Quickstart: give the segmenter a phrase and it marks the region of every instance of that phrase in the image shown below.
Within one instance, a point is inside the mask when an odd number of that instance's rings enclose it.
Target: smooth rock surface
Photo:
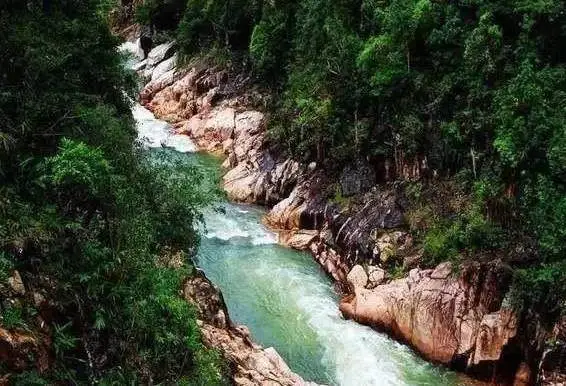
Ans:
[[[443,263],[433,270],[412,269],[408,277],[368,289],[363,285],[363,280],[352,281],[354,288],[353,296],[344,297],[339,306],[345,316],[389,332],[414,347],[429,360],[447,364],[465,359],[466,366],[470,368],[477,364],[498,363],[507,344],[517,333],[517,323],[515,315],[507,309],[501,309],[502,297],[511,277],[509,270],[501,264],[482,265],[478,263],[463,267],[460,273],[454,272],[450,263]]]
[[[151,68],[154,67],[162,61],[172,56],[174,52],[175,42],[168,42],[170,43],[165,43],[157,46],[150,51],[147,58],[147,67]]]
[[[278,232],[278,242],[283,245],[292,248],[299,250],[308,250],[311,243],[319,236],[319,232],[315,230],[300,230],[296,231],[284,231]]]
[[[164,74],[174,69],[176,65],[177,60],[177,56],[175,53],[172,57],[160,63],[155,67],[151,73],[151,79],[152,81],[156,81],[158,79]]]

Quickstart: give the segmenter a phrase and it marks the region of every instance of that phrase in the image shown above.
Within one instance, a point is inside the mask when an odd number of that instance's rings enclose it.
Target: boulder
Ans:
[[[160,63],[155,67],[151,73],[151,80],[154,81],[158,79],[164,74],[174,69],[177,63],[177,55],[175,54],[170,58]]]
[[[210,114],[204,125],[205,132],[210,136],[221,141],[224,141],[232,137],[235,125],[235,112],[233,108],[228,107],[224,108],[215,108]]]
[[[409,344],[427,359],[444,364],[464,363],[468,370],[480,364],[484,368],[491,364],[492,368],[496,368],[508,344],[517,332],[517,322],[514,313],[501,307],[503,298],[511,279],[511,272],[504,264],[496,262],[488,264],[473,263],[461,268],[458,275],[454,274],[451,263],[443,263],[433,270],[412,269],[408,277],[396,280],[368,289],[360,285],[354,286],[354,294],[341,300],[340,308],[344,316],[388,332]]]
[[[224,185],[224,189],[230,199],[239,202],[253,202],[256,193],[254,189],[259,178],[259,173],[252,168],[248,163],[239,163],[236,167],[228,171],[223,177]]]
[[[176,43],[174,42],[168,42],[170,43],[165,43],[157,46],[150,51],[147,57],[147,68],[152,68],[164,60],[167,59],[173,55],[175,51]]]
[[[299,230],[295,231],[282,231],[278,232],[278,242],[282,245],[295,249],[300,250],[308,250],[310,245],[318,236],[319,232],[315,230]]]
[[[348,272],[347,279],[348,283],[354,288],[365,288],[368,282],[368,276],[364,269],[361,265],[355,265],[349,273]]]
[[[265,130],[264,124],[265,120],[264,114],[258,111],[249,110],[251,111],[245,111],[239,114],[235,118],[235,137],[249,136],[257,134]]]
[[[369,266],[367,267],[368,277],[368,285],[370,285],[373,287],[383,283],[386,280],[387,272],[383,269],[379,267],[375,266]]]

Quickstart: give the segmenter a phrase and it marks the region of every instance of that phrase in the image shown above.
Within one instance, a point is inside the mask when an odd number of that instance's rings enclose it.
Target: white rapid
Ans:
[[[256,339],[265,346],[273,346],[282,355],[293,370],[308,379],[329,384],[358,386],[363,385],[445,385],[458,384],[455,374],[427,363],[414,355],[408,348],[369,328],[343,319],[338,308],[338,299],[331,282],[309,255],[284,248],[276,244],[276,236],[261,224],[262,208],[225,203],[222,210],[210,210],[205,215],[208,232],[203,239],[197,261],[211,280],[219,285],[223,292],[232,318],[238,323],[247,325]]]
[[[135,103],[132,109],[133,115],[137,123],[138,134],[138,138],[146,146],[150,148],[161,147],[171,148],[183,153],[196,151],[196,147],[189,137],[183,135],[175,134],[171,126],[166,122],[155,119],[153,113],[138,103]]]

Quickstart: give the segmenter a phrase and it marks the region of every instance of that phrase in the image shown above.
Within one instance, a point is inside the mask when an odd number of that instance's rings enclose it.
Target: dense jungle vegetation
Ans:
[[[415,202],[422,201],[420,216],[430,221],[423,229],[415,225],[431,264],[458,256],[495,256],[505,252],[516,269],[515,286],[517,306],[537,310],[552,320],[561,312],[566,293],[566,6],[558,0],[473,0],[442,2],[424,0],[136,0],[138,20],[173,34],[186,57],[204,52],[235,61],[253,73],[257,81],[274,93],[269,132],[271,145],[301,161],[316,161],[328,168],[363,158],[375,165],[389,159],[426,163],[427,171],[419,182],[407,184],[407,192]],[[49,370],[43,373],[30,369],[10,375],[15,384],[92,383],[112,384],[155,383],[222,384],[224,368],[218,354],[203,347],[192,308],[177,294],[183,278],[191,274],[191,266],[174,269],[164,262],[171,256],[196,249],[199,237],[193,228],[208,197],[198,189],[196,170],[185,170],[186,179],[170,173],[166,166],[153,164],[138,146],[129,103],[135,92],[135,79],[122,68],[117,39],[108,32],[107,17],[110,8],[133,1],[97,0],[2,0],[0,8],[0,328],[31,335],[49,350]],[[466,203],[458,212],[438,216],[430,201],[441,201],[432,186],[456,186],[453,196],[464,196]],[[26,294],[6,296],[14,269],[21,274]]]
[[[259,80],[275,92],[270,131],[271,144],[294,158],[326,164],[330,168],[362,157],[374,162],[385,159],[426,162],[428,173],[422,181],[452,181],[468,202],[463,211],[436,219],[433,211],[426,212],[434,220],[423,236],[425,251],[432,262],[453,258],[463,252],[508,251],[517,268],[515,287],[519,306],[540,308],[555,317],[566,294],[565,240],[566,234],[566,56],[566,8],[562,0],[469,0],[442,2],[422,0],[146,0],[138,9],[138,20],[172,30],[179,21],[174,33],[185,56],[208,50],[222,56],[227,52],[252,69]],[[410,188],[422,197],[423,183]],[[163,23],[163,12],[176,16]]]
[[[35,341],[23,358],[6,357],[5,346],[0,353],[0,382],[27,385],[69,384],[223,384],[224,369],[219,354],[204,347],[192,308],[179,295],[182,280],[192,273],[192,267],[171,268],[167,257],[196,248],[199,239],[194,227],[199,218],[198,208],[206,202],[206,194],[199,192],[195,170],[184,170],[185,178],[172,174],[166,166],[153,165],[135,141],[136,134],[130,108],[135,83],[133,74],[126,73],[116,48],[119,40],[111,35],[105,20],[105,5],[95,0],[28,1],[4,0],[0,6],[0,214],[0,328]],[[20,273],[24,289],[14,294],[7,283],[13,279],[14,270]]]

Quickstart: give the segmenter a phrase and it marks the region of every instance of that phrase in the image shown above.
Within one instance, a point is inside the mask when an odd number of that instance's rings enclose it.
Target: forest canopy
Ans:
[[[4,1],[0,7],[0,193],[0,326],[24,337],[32,336],[37,345],[26,360],[39,364],[36,372],[30,365],[26,370],[12,374],[11,383],[26,385],[69,384],[220,384],[224,382],[224,366],[219,354],[203,346],[193,307],[178,295],[183,280],[194,272],[185,252],[193,251],[199,242],[195,226],[200,218],[199,210],[208,200],[205,193],[199,191],[197,170],[188,169],[180,176],[171,174],[171,168],[155,166],[138,144],[130,108],[135,91],[134,75],[124,70],[123,59],[117,50],[118,39],[111,35],[99,1],[91,0],[39,1]],[[178,253],[187,265],[176,270],[158,261]],[[24,295],[6,297],[10,281],[22,283]],[[12,359],[18,365],[18,358],[2,358],[0,374],[9,374]]]

